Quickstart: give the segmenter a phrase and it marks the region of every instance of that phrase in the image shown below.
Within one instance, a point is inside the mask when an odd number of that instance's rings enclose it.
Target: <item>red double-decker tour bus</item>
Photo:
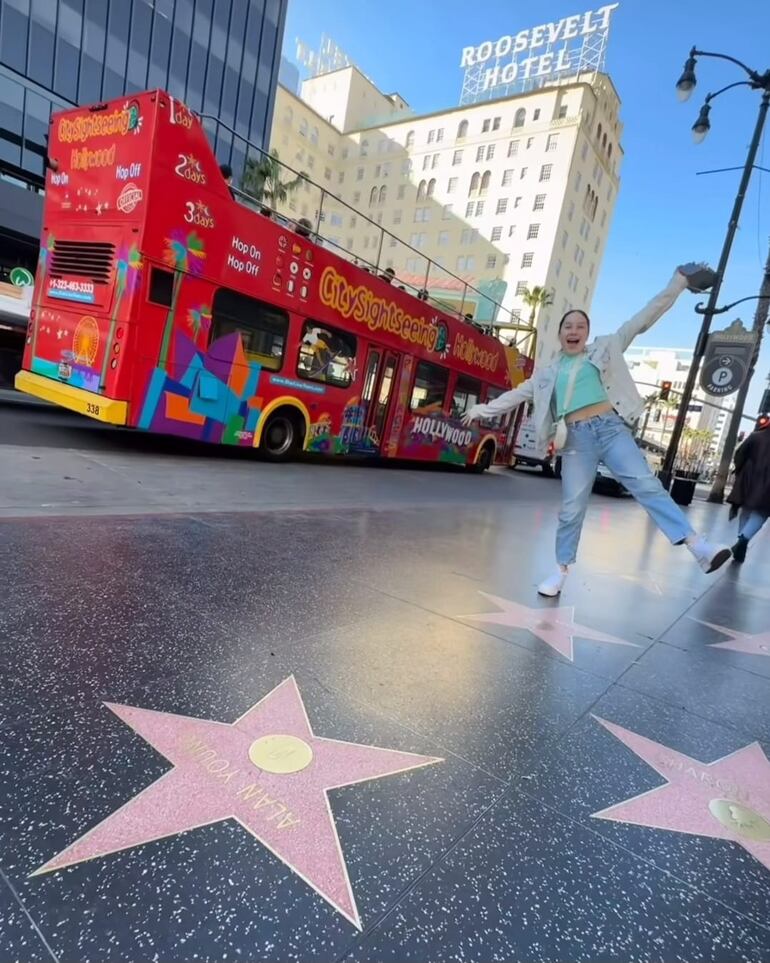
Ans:
[[[416,294],[332,248],[321,236],[228,188],[199,117],[165,92],[156,91],[54,115],[51,123],[42,244],[22,369],[15,378],[18,389],[103,422],[215,443],[256,447],[274,461],[291,457],[301,450],[447,462],[481,469],[510,459],[513,431],[509,417],[466,429],[459,419],[468,406],[509,389],[528,374],[530,361],[460,316],[440,309],[425,290]]]

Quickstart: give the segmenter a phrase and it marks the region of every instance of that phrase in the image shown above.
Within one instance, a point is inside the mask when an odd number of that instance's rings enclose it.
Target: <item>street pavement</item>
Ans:
[[[639,961],[762,961],[770,954],[770,538],[761,534],[744,564],[705,577],[683,549],[671,548],[631,500],[592,498],[578,565],[560,601],[538,599],[533,586],[551,567],[559,484],[532,473],[498,470],[481,477],[446,471],[304,462],[288,466],[92,425],[64,412],[0,401],[0,555],[5,598],[0,614],[0,960]],[[735,533],[724,508],[696,500],[688,510],[695,526],[727,540]]]

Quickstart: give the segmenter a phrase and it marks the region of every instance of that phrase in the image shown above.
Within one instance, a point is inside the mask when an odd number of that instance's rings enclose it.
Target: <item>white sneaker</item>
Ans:
[[[538,594],[548,597],[556,597],[561,593],[564,583],[567,577],[568,572],[559,568],[549,577],[540,583],[537,589]]]
[[[714,544],[700,536],[686,546],[705,573],[710,574],[717,570],[731,558],[731,550],[727,546]]]

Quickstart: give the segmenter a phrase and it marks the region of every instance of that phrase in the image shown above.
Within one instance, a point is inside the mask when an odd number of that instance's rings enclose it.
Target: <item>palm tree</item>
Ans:
[[[522,299],[525,305],[530,308],[529,326],[532,332],[530,348],[532,356],[534,356],[537,339],[535,327],[536,316],[540,308],[547,307],[554,303],[553,293],[554,292],[536,284],[531,288],[526,288],[522,294]]]
[[[288,197],[308,178],[304,171],[291,180],[283,181],[282,176],[284,166],[279,158],[278,152],[274,149],[268,154],[263,154],[259,160],[252,158],[247,160],[243,178],[243,187],[244,191],[251,194],[256,200],[274,208],[287,201]]]

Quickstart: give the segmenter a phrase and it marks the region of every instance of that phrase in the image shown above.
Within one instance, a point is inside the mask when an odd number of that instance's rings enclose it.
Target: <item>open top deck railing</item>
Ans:
[[[316,242],[356,265],[488,334],[494,334],[495,329],[505,328],[512,332],[511,345],[528,354],[533,355],[535,328],[465,279],[451,272],[383,227],[369,216],[311,179],[307,172],[296,169],[239,135],[228,125],[213,115],[198,114],[214,144],[220,139],[220,128],[226,132],[231,143],[236,140],[247,146],[240,187],[231,187],[235,198],[245,206],[311,238]],[[384,266],[399,253],[416,260],[421,269],[402,278]],[[302,216],[295,217],[296,201],[305,199],[309,193],[316,202],[314,222]],[[352,248],[343,243],[341,236],[345,223],[355,225],[357,239]],[[360,229],[362,224],[367,226],[365,236]]]

